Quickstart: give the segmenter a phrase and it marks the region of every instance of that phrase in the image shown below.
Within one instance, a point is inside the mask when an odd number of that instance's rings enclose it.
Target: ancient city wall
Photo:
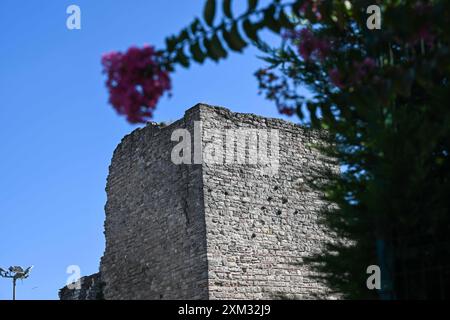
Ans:
[[[100,269],[104,299],[271,299],[278,298],[301,299],[330,296],[327,289],[318,283],[304,263],[304,258],[319,250],[328,236],[317,224],[318,211],[325,205],[317,193],[309,188],[306,182],[313,170],[327,166],[312,144],[323,140],[321,133],[281,120],[231,112],[227,109],[199,104],[187,111],[184,117],[168,126],[162,126],[152,123],[127,135],[115,150],[109,171],[106,190],[107,194],[105,229],[106,246]],[[177,155],[185,163],[175,165],[172,154]],[[187,135],[174,135],[180,129],[187,129]],[[70,299],[73,295],[64,290],[64,296]]]
[[[176,143],[171,141],[171,134],[175,128],[186,128],[193,131],[193,121],[199,118],[199,110],[193,109],[182,119],[165,128],[152,123],[143,128],[136,130],[124,138],[115,151],[112,160],[106,188],[108,199],[105,208],[106,217],[105,226],[106,250],[101,262],[101,270],[102,278],[105,283],[104,294],[106,299],[179,299],[183,298],[200,299],[208,299],[205,222],[204,215],[202,174],[200,165],[176,165],[171,162],[171,150]]]
[[[78,283],[72,283],[70,287],[66,286],[60,289],[58,293],[60,300],[103,300],[103,283],[101,279],[100,273],[96,273],[89,276],[81,277],[78,281]]]
[[[204,107],[201,114],[204,132],[221,132],[234,129],[236,138],[234,143],[223,143],[227,139],[214,134],[206,135],[203,142],[204,149],[211,149],[211,143],[224,148],[227,155],[234,154],[227,149],[235,148],[235,161],[231,164],[206,164],[203,168],[203,177],[208,256],[209,294],[211,299],[269,299],[278,298],[303,299],[328,295],[326,289],[311,278],[311,272],[303,263],[303,258],[319,250],[327,235],[317,224],[317,212],[324,204],[316,192],[308,188],[306,181],[312,171],[325,165],[312,145],[319,142],[319,132],[308,129],[277,119],[269,119],[249,114],[237,114],[222,108],[210,108]],[[251,156],[249,151],[260,145],[246,141],[244,135],[256,134],[260,138],[269,132],[269,138],[263,141],[273,142],[271,151],[278,154],[279,163],[268,163],[275,167],[268,171],[267,165],[261,161],[249,165]],[[236,164],[238,155],[245,154],[248,161],[244,164]]]

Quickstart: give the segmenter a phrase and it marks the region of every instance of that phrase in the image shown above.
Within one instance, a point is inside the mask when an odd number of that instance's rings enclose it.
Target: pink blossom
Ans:
[[[435,35],[430,31],[430,27],[427,25],[423,25],[425,26],[420,27],[417,33],[411,36],[410,40],[407,42],[410,44],[415,45],[422,41],[428,46],[432,48],[435,40]]]
[[[416,17],[415,19],[423,22],[417,24],[416,23],[417,27],[411,36],[409,36],[406,42],[411,45],[416,45],[422,41],[429,47],[433,47],[436,35],[432,31],[432,25],[430,22],[432,11],[433,9],[432,4],[424,1],[417,1],[413,6],[414,13]]]
[[[362,79],[366,78],[369,73],[373,71],[372,70],[376,68],[376,63],[374,59],[367,57],[361,62],[355,62],[354,65],[353,81],[356,83],[360,83]]]
[[[321,0],[305,0],[301,5],[299,9],[299,13],[301,14],[305,14],[307,11],[309,7],[311,7],[311,11],[315,16],[317,20],[321,20],[322,16],[320,10],[319,12],[319,7],[321,3]]]
[[[337,87],[343,90],[346,86],[344,82],[345,80],[349,86],[361,84],[363,80],[367,80],[370,76],[373,81],[377,78],[371,74],[375,70],[377,66],[376,62],[373,58],[367,57],[362,61],[358,61],[353,63],[353,67],[351,71],[351,75],[346,77],[341,73],[337,67],[328,70],[328,75],[332,83]]]
[[[318,58],[323,60],[328,52],[330,47],[328,41],[321,39],[317,38],[310,29],[304,28],[298,34],[299,40],[300,42],[298,46],[298,50],[301,57],[306,61],[310,60],[314,58]]]
[[[283,115],[291,116],[295,114],[295,109],[293,107],[283,106],[279,106],[278,109],[280,114],[285,114]]]
[[[333,68],[334,69],[329,70],[328,74],[332,83],[336,86],[341,89],[345,87],[344,86],[341,75],[337,67]]]
[[[126,53],[116,52],[106,53],[102,58],[103,71],[107,74],[107,79],[106,84],[110,96],[109,101],[119,114],[125,114],[129,123],[135,123],[144,122],[152,117],[155,108],[157,103],[164,92],[171,89],[171,83],[168,73],[162,68],[158,62],[158,55],[152,46],[145,46],[142,48],[130,47]]]

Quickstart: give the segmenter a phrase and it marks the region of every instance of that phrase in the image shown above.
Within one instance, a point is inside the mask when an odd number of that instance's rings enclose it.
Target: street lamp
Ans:
[[[0,276],[4,278],[12,278],[13,280],[13,300],[15,300],[16,282],[19,279],[23,280],[29,277],[30,272],[33,267],[32,265],[24,270],[22,267],[18,266],[12,266],[7,270],[3,270],[5,269],[0,268]]]

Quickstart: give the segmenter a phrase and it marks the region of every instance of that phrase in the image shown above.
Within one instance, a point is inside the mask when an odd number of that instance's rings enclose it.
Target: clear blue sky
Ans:
[[[106,196],[104,191],[108,167],[113,151],[123,136],[134,129],[107,104],[107,96],[100,64],[101,54],[113,50],[124,50],[131,45],[153,44],[161,48],[165,36],[178,31],[202,11],[204,0],[74,0],[70,1],[60,0],[1,0],[0,7],[0,151],[0,267],[36,265],[31,277],[17,285],[17,299],[57,299],[57,290],[66,284],[68,265],[79,265],[83,276],[97,272],[104,247],[103,225]],[[162,99],[155,114],[155,122],[180,119],[186,109],[200,102],[225,106],[235,111],[278,117],[275,107],[257,94],[257,83],[253,75],[254,71],[263,64],[256,56],[256,50],[248,50],[245,55],[234,55],[220,64],[209,62],[205,65],[187,70],[177,70],[173,77],[173,97]],[[66,28],[66,8],[71,4],[80,5],[82,14],[82,29],[71,31]],[[0,278],[0,299],[11,299],[11,282]]]

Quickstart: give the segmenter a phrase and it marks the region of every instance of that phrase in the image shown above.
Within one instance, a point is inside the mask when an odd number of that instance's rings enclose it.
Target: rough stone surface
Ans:
[[[79,280],[79,288],[69,289],[67,286],[59,290],[59,296],[60,300],[99,300],[103,299],[103,291],[102,293],[103,285],[101,279],[100,272],[92,275],[80,278]]]
[[[317,192],[309,189],[305,182],[313,170],[328,165],[310,144],[323,141],[322,133],[278,119],[271,119],[249,114],[234,113],[224,108],[200,104],[186,111],[184,118],[164,127],[152,123],[125,136],[114,153],[106,186],[107,196],[105,230],[106,246],[100,269],[105,286],[103,290],[106,299],[263,299],[286,298],[291,299],[330,298],[329,290],[312,278],[312,273],[303,262],[304,258],[320,250],[323,243],[329,236],[317,223],[318,212],[324,204]],[[172,149],[180,142],[170,140],[174,129],[187,128],[193,141],[199,142],[203,150],[201,164],[174,164],[171,160]],[[254,151],[261,151],[261,145],[248,142],[244,137],[248,135],[256,135],[258,142],[264,142],[265,136],[275,138],[266,144],[268,156],[278,156],[278,166],[261,162],[259,152],[256,157]],[[201,135],[195,135],[195,121],[201,121]],[[234,141],[226,135],[234,129],[237,137]],[[230,158],[232,148],[237,158]]]
[[[125,137],[114,152],[106,187],[108,198],[105,208],[106,215],[105,228],[106,247],[101,263],[101,271],[105,286],[105,299],[208,299],[208,271],[206,255],[206,229],[204,211],[202,169],[202,165],[174,165],[171,160],[172,149],[176,142],[171,141],[171,134],[175,128],[185,128],[192,132],[194,121],[200,118],[200,108],[189,109],[184,118],[164,128],[154,124],[149,124],[144,128],[136,130]]]
[[[317,223],[317,212],[324,204],[317,193],[308,189],[305,183],[310,172],[325,164],[320,160],[320,155],[309,145],[320,141],[319,133],[281,120],[264,118],[252,115],[232,113],[226,109],[206,108],[202,115],[203,130],[230,128],[242,133],[242,129],[279,130],[279,165],[278,174],[267,175],[260,165],[237,164],[204,166],[203,171],[204,196],[207,243],[209,299],[270,299],[277,298],[302,299],[327,296],[326,289],[310,277],[311,272],[303,263],[303,258],[319,250],[323,241],[327,236]],[[244,153],[244,140],[236,146],[240,154]]]

